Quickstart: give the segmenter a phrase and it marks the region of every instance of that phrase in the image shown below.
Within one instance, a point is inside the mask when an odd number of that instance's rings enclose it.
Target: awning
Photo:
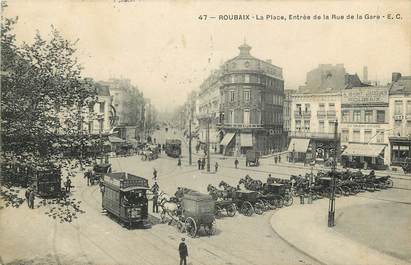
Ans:
[[[289,152],[293,152],[306,153],[307,151],[310,140],[311,139],[304,139],[292,138],[290,143],[288,149]]]
[[[235,133],[227,133],[224,137],[222,141],[221,140],[220,145],[222,145],[227,146],[231,141],[235,135]]]
[[[110,142],[113,143],[121,143],[125,142],[124,140],[118,137],[114,136],[110,136],[108,137]]]
[[[374,157],[378,157],[384,149],[386,145],[381,145],[361,144],[348,144],[348,146],[341,155],[346,156]]]
[[[252,141],[252,134],[250,133],[241,133],[240,136],[240,142],[242,147],[251,147],[253,146]]]

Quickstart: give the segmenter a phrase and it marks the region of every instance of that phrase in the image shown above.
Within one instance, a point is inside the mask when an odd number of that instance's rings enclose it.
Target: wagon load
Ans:
[[[215,201],[210,195],[204,194],[197,191],[185,188],[179,188],[175,195],[176,200],[162,200],[160,205],[162,209],[161,217],[164,222],[167,218],[170,218],[169,224],[176,223],[177,227],[180,232],[186,232],[189,236],[194,237],[198,234],[199,231],[202,227],[207,235],[212,235],[215,231],[215,220],[214,216],[215,206]]]
[[[148,180],[144,178],[125,172],[118,172],[114,173],[108,173],[104,175],[102,194],[103,199],[102,202],[103,210],[107,210],[107,213],[130,228],[134,225],[138,225],[144,228],[150,228],[151,226],[148,220],[148,201],[146,192],[149,190]]]

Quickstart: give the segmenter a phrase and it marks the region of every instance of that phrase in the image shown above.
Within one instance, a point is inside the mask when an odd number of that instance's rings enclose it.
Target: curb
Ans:
[[[310,254],[299,248],[289,241],[282,236],[274,227],[272,223],[272,219],[273,219],[275,214],[274,212],[270,219],[270,225],[273,232],[282,240],[291,247],[297,251],[305,255],[311,259],[322,265],[330,265],[328,264],[323,262]]]

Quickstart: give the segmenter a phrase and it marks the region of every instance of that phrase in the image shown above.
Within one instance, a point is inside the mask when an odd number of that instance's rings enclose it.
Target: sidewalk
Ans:
[[[336,231],[336,229],[327,227],[327,218],[328,200],[324,199],[315,201],[314,204],[294,205],[292,207],[284,208],[274,213],[271,219],[271,225],[274,231],[285,241],[295,248],[324,264],[333,264],[338,265],[342,264],[369,265],[387,265],[391,264],[395,265],[406,264],[411,264],[406,261],[387,255],[351,239]],[[336,225],[338,225],[338,219],[343,213],[342,209],[352,205],[371,204],[377,202],[364,198],[347,198],[339,198],[337,202],[339,211],[337,211],[336,220]]]

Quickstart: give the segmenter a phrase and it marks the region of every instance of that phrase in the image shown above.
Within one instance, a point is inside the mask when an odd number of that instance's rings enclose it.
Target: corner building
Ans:
[[[249,150],[255,150],[263,153],[268,153],[274,150],[281,150],[285,144],[283,140],[283,117],[284,83],[282,73],[282,68],[272,65],[271,60],[263,61],[250,55],[251,46],[244,44],[239,47],[240,54],[234,58],[224,63],[221,68],[221,88],[220,123],[218,126],[222,133],[221,149],[224,155],[239,155],[244,154]]]

